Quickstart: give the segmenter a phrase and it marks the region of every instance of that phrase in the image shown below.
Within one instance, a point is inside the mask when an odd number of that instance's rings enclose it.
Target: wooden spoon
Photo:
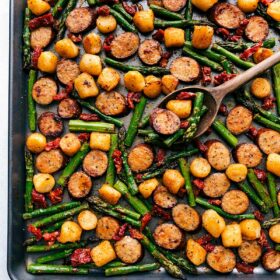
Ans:
[[[278,52],[246,71],[238,75],[232,79],[216,87],[208,88],[200,86],[190,86],[179,89],[173,92],[167,96],[160,102],[159,107],[164,107],[168,101],[176,98],[177,94],[184,91],[196,92],[201,91],[205,93],[204,100],[204,104],[208,109],[207,113],[204,115],[199,124],[196,132],[194,138],[200,136],[211,126],[215,119],[222,101],[227,94],[231,93],[247,83],[249,81],[262,73],[274,65],[280,62],[280,52]]]

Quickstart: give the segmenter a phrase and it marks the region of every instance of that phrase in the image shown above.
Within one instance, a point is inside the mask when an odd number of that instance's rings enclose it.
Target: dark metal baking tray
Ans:
[[[26,4],[26,0],[10,0],[10,60],[9,83],[9,150],[8,197],[8,237],[7,268],[10,278],[14,280],[34,280],[57,279],[61,280],[68,279],[73,279],[77,280],[84,279],[105,279],[103,273],[97,271],[86,276],[60,275],[32,275],[27,273],[25,267],[27,263],[32,261],[33,257],[27,257],[24,247],[22,245],[25,238],[25,223],[22,218],[23,208],[23,201],[25,178],[23,151],[25,143],[25,137],[27,130],[26,121],[27,117],[26,86],[27,77],[26,73],[22,71],[22,42],[23,12]],[[235,270],[232,274],[226,275],[221,275],[213,273],[207,269],[203,268],[200,271],[199,276],[186,276],[190,279],[198,278],[201,279],[211,279],[218,278],[222,280],[235,278],[244,279],[279,279],[279,272],[272,274],[264,272],[264,270],[259,267],[255,270],[256,274],[250,275],[238,274]],[[172,279],[162,270],[149,273],[136,274],[120,277],[114,277],[114,279],[130,279],[139,280],[144,278],[163,279]],[[233,103],[229,97],[228,104]]]

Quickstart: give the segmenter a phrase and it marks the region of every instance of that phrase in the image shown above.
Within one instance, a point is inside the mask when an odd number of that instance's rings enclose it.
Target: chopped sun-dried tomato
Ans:
[[[228,115],[228,111],[227,106],[223,103],[222,103],[219,108],[218,114],[219,113],[224,116],[227,116]]]
[[[63,197],[63,189],[61,187],[57,187],[52,190],[52,191],[48,193],[48,197],[50,200],[52,204],[56,204],[62,201]]]
[[[204,245],[201,246],[208,252],[212,252],[215,248],[215,245],[211,244],[212,243],[208,243]]]
[[[31,57],[31,63],[33,68],[37,69],[38,65],[38,60],[42,52],[42,49],[38,47],[36,47],[33,51]]]
[[[44,241],[46,241],[48,245],[49,246],[53,245],[57,239],[59,237],[60,233],[59,231],[53,231],[55,232],[48,233],[44,233],[43,236]]]
[[[264,220],[264,216],[260,211],[256,210],[253,212],[253,213],[256,219],[261,222]]]
[[[130,109],[134,109],[135,107],[135,103],[139,103],[140,102],[141,94],[142,93],[136,92],[129,92],[127,95],[127,102],[128,106]]]
[[[152,215],[150,213],[146,213],[141,219],[141,226],[140,231],[142,232],[148,224],[152,219]]]
[[[122,156],[122,152],[121,151],[116,149],[113,153],[112,156],[113,160],[116,170],[117,174],[120,174],[121,170],[122,172],[123,162],[121,156]]]
[[[207,234],[204,235],[195,241],[201,245],[204,245],[210,242],[213,238],[211,235]]]
[[[32,30],[36,29],[40,27],[48,27],[53,25],[54,23],[54,18],[51,13],[49,13],[35,18],[29,21],[29,28]]]
[[[162,29],[158,29],[152,36],[153,39],[159,42],[163,42],[164,38],[164,30]]]
[[[64,89],[60,90],[62,91],[58,93],[58,94],[53,97],[53,100],[58,101],[62,100],[68,97],[69,95],[73,90],[74,86],[73,82],[69,82]]]
[[[42,234],[41,230],[38,228],[37,228],[31,224],[27,227],[28,232],[32,233],[35,237],[37,241],[41,240],[43,235]]]
[[[170,57],[171,57],[172,53],[170,52],[164,52],[162,55],[161,60],[159,62],[159,66],[165,68],[166,68]]]
[[[255,140],[258,134],[258,130],[253,126],[251,126],[248,131],[247,135],[253,140]]]
[[[240,23],[240,27],[236,29],[235,34],[235,36],[239,37],[240,40],[241,36],[243,36],[244,32],[245,29],[249,22],[249,20],[245,18],[246,19],[243,19]]]
[[[143,174],[138,173],[137,175],[136,173],[136,181],[138,182],[142,182],[143,181],[142,176],[143,178]]]
[[[265,98],[262,101],[262,108],[266,110],[269,110],[273,108],[275,104],[276,98],[270,96]]]
[[[237,272],[241,272],[245,274],[253,274],[254,272],[254,266],[248,264],[244,262],[240,262],[242,263],[236,263],[236,269],[239,271]]]
[[[180,123],[180,128],[185,129],[189,126],[189,121],[185,120],[182,120]]]
[[[134,16],[137,11],[137,5],[135,4],[130,5],[126,2],[123,1],[122,4],[123,7],[127,13],[133,16]]]
[[[221,201],[220,199],[208,199],[208,203],[212,204],[210,205],[220,206],[222,202]]]
[[[207,152],[208,148],[208,147],[199,140],[197,139],[195,139],[194,142],[195,146],[199,149],[200,152],[204,154],[205,153]]]
[[[170,214],[166,211],[160,207],[156,205],[153,205],[152,211],[152,215],[161,217],[162,218],[165,220],[170,220],[171,218]]]
[[[74,267],[76,267],[80,265],[87,264],[92,262],[91,254],[90,253],[91,249],[89,248],[79,248],[74,251],[70,257],[71,265]]]
[[[191,92],[187,92],[183,91],[184,92],[180,92],[176,97],[177,100],[186,100],[193,99],[196,95],[196,94]]]
[[[250,57],[261,47],[263,43],[262,42],[258,42],[260,43],[257,43],[251,47],[250,47],[243,51],[243,53],[241,53],[239,57],[243,60],[246,60]]]
[[[200,179],[194,179],[192,182],[193,185],[200,190],[202,190],[205,186],[204,181]]]
[[[203,66],[202,69],[202,84],[205,86],[210,84],[212,80],[211,75],[211,68],[206,66]]]
[[[217,28],[216,30],[216,34],[222,36],[224,40],[227,40],[230,35],[230,33],[228,29],[224,28]]]
[[[180,198],[182,198],[186,195],[187,191],[183,186],[182,188],[180,188],[176,195]]]
[[[164,163],[165,158],[166,154],[166,150],[161,148],[160,147],[157,151],[155,158],[155,162],[158,167],[163,165]]]
[[[45,150],[48,151],[55,149],[57,149],[59,146],[61,138],[59,137],[55,139],[56,140],[51,141],[46,144]]]
[[[139,231],[138,230],[133,228],[130,226],[129,227],[129,231],[130,235],[132,238],[140,240],[143,239],[143,234]]]
[[[273,0],[260,0],[260,1],[263,5],[267,6],[271,3],[275,1]]]
[[[69,33],[68,32],[67,37],[73,41],[74,43],[78,43],[82,41],[82,36],[81,34],[77,34]]]
[[[88,141],[88,140],[90,137],[90,133],[81,133],[78,135],[78,139],[82,142]]]
[[[257,168],[256,169],[255,167],[254,172],[258,179],[259,180],[263,183],[266,181],[267,177],[267,175],[265,171]]]
[[[271,250],[271,246],[270,246],[265,233],[264,230],[261,230],[260,238],[259,238],[257,242],[264,248],[269,250],[270,248]]]
[[[112,239],[116,241],[118,241],[122,239],[123,238],[128,227],[128,224],[126,223],[121,226],[119,228],[118,232],[114,235]]]
[[[214,83],[215,85],[219,85],[225,83],[225,82],[230,80],[236,76],[238,74],[227,74],[225,71],[223,72],[222,73],[215,76],[214,77]]]
[[[105,39],[103,43],[103,48],[105,52],[110,52],[111,50],[111,44],[114,39],[114,35],[110,34],[112,35],[110,35],[107,37]]]
[[[32,203],[34,203],[35,204],[37,208],[46,208],[47,206],[47,204],[45,196],[43,194],[39,193],[34,189],[32,191]]]
[[[97,14],[101,16],[106,16],[110,15],[110,8],[106,5],[104,5],[100,7],[97,9]]]
[[[100,3],[111,5],[109,4],[117,4],[121,1],[117,0],[100,0]]]
[[[82,113],[79,117],[80,120],[87,121],[99,121],[100,119],[100,118],[97,114],[91,113]]]

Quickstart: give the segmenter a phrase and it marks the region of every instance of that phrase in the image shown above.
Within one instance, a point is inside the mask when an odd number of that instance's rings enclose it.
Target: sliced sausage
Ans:
[[[229,166],[230,162],[230,152],[226,146],[221,142],[217,140],[210,140],[205,143],[205,144],[208,148],[206,154],[207,159],[211,166],[217,170],[222,171],[220,170],[224,170]]]
[[[269,27],[267,22],[263,17],[257,16],[252,16],[251,18],[250,16],[249,22],[246,27],[245,30],[245,34],[248,39],[254,42],[259,42],[265,40],[265,39],[268,35],[269,31]]]
[[[58,78],[60,82],[66,85],[72,82],[77,78],[80,73],[79,67],[77,63],[76,62],[69,59],[63,59],[58,62],[56,72]]]
[[[243,261],[247,263],[253,263],[257,261],[258,261],[261,256],[262,252],[262,248],[258,243],[257,241],[243,241],[241,245],[238,249],[238,254],[239,256],[242,260]]]
[[[50,151],[44,151],[37,156],[35,164],[36,167],[39,172],[44,173],[51,174],[56,172],[61,169],[64,165],[65,161],[64,155],[62,154],[61,150],[57,149],[54,149]]]
[[[184,8],[186,4],[186,0],[163,0],[162,3],[164,7],[165,8],[170,11],[175,12],[177,12]]]
[[[97,109],[106,115],[113,116],[117,116],[125,113],[127,107],[126,106],[126,101],[125,97],[121,94],[115,91],[111,91],[109,92],[104,92],[98,95],[95,102]]]
[[[234,135],[238,135],[248,131],[251,125],[253,120],[253,116],[252,112],[245,107],[241,106],[235,106],[229,113],[226,120],[226,125],[230,132],[234,134]]]
[[[230,214],[241,214],[245,212],[246,212],[249,207],[249,202],[250,204],[248,197],[243,191],[237,190],[233,190],[226,192],[222,198],[221,202],[221,206],[224,211]]]
[[[276,153],[280,153],[280,133],[279,133],[276,131],[269,129],[263,128],[258,130],[257,141],[259,147],[265,154]]]
[[[36,81],[32,89],[32,96],[35,101],[39,104],[43,105],[47,105],[51,103],[53,101],[53,97],[57,94],[58,88],[56,83],[53,79],[46,77],[42,77]]]
[[[153,194],[153,199],[154,203],[162,208],[168,209],[173,207],[177,204],[177,200],[175,196],[169,192],[167,188],[161,185],[155,189],[155,190]]]
[[[50,112],[43,112],[38,119],[38,127],[41,133],[46,136],[49,137],[57,137],[63,133],[64,127],[63,123],[60,117],[54,113]]]
[[[48,46],[51,42],[53,38],[54,33],[51,27],[40,27],[36,29],[32,31],[31,30],[30,41],[31,46],[33,49],[38,48],[42,49]]]
[[[128,155],[128,163],[132,171],[136,172],[140,172],[144,171],[149,168],[152,164],[154,159],[154,155],[152,149],[149,145],[145,144],[139,144],[134,147],[131,150]]]
[[[177,226],[186,231],[195,231],[200,226],[201,220],[199,213],[193,208],[189,206],[186,204],[177,204],[172,210],[172,216],[174,221]]]
[[[215,198],[219,197],[225,194],[226,192],[230,187],[230,182],[226,175],[223,173],[213,173],[204,180],[204,186],[203,190],[204,194],[208,196],[208,197]]]
[[[57,107],[58,114],[61,118],[68,119],[74,119],[79,117],[82,111],[82,109],[78,102],[75,100],[70,98],[66,98],[62,100],[61,100],[59,104],[58,105],[58,109]]]
[[[83,168],[84,170],[89,176],[94,177],[99,177],[103,175],[106,172],[108,164],[108,158],[106,153],[102,151],[97,150],[93,150],[87,154],[83,161]]]
[[[68,182],[68,190],[71,196],[78,199],[83,198],[89,194],[92,188],[92,183],[91,179],[88,175],[81,171],[77,171],[79,172],[75,172],[70,178]]]
[[[153,234],[153,236],[155,241],[160,247],[171,250],[177,249],[182,243],[183,239],[183,235],[181,231],[176,225],[167,223],[164,223],[158,226],[157,226]]]
[[[138,54],[142,62],[148,65],[153,65],[157,64],[160,60],[162,55],[162,49],[159,42],[155,40],[151,39],[146,39],[141,43],[139,48],[138,50]]]
[[[116,58],[119,59],[124,59],[129,57],[135,54],[139,48],[140,40],[138,35],[134,33],[130,32],[124,32],[119,35],[115,38],[114,39],[111,44],[111,55]]]
[[[191,82],[195,81],[200,78],[201,70],[200,66],[197,61],[191,58],[187,57],[179,57],[173,61],[170,67],[170,71],[172,75],[176,77],[178,79],[184,82]]]
[[[239,27],[241,22],[245,17],[244,13],[236,6],[229,3],[223,2],[224,3],[219,3],[213,6],[213,7],[211,11],[211,19],[218,25],[225,28],[230,29],[235,29]]]
[[[124,236],[121,240],[117,241],[114,246],[116,254],[121,261],[128,264],[132,264],[137,262],[142,256],[142,248],[141,244],[138,240],[133,238],[129,236]]]
[[[245,165],[248,167],[255,167],[261,163],[262,159],[262,154],[258,147],[254,144],[250,143],[241,143],[243,144],[239,144],[234,151],[234,156],[237,162]]]
[[[101,239],[106,240],[111,240],[116,234],[117,236],[120,227],[119,222],[115,219],[111,217],[107,216],[105,216],[98,219],[96,230],[96,236]]]
[[[211,252],[207,254],[207,264],[214,270],[221,273],[227,273],[232,272],[236,264],[236,259],[235,255],[232,251],[232,250],[224,248],[223,246],[215,246],[214,250]]]
[[[152,127],[159,133],[165,135],[170,135],[176,132],[180,127],[180,119],[176,114],[171,111],[166,109],[157,108],[152,111],[152,112],[150,116],[150,122]]]
[[[265,270],[272,272],[273,272],[279,269],[280,267],[280,252],[278,252],[274,250],[270,250],[265,253],[264,254],[262,258],[262,264]]]
[[[70,12],[65,21],[66,26],[70,33],[80,33],[86,30],[94,23],[95,17],[94,13],[93,12],[90,8],[80,7],[82,8],[76,8]]]

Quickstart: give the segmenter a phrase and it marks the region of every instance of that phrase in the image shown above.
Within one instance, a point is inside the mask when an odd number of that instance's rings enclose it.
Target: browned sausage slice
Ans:
[[[221,142],[217,140],[208,140],[205,144],[208,148],[207,152],[206,153],[207,159],[212,167],[219,171],[224,170],[229,166],[230,162],[230,152],[226,146]]]
[[[138,35],[131,32],[124,32],[119,35],[115,38],[114,39],[111,44],[111,55],[118,59],[124,59],[129,57],[135,54],[139,48],[140,40]]]
[[[165,8],[170,11],[175,12],[177,12],[184,8],[186,4],[186,0],[163,0],[162,3],[164,7]]]
[[[224,194],[223,198],[222,196],[221,206],[224,211],[230,214],[241,214],[245,212],[248,208],[250,203],[248,198],[246,194],[243,192],[239,190],[231,190]]]
[[[54,113],[50,112],[45,112],[41,114],[41,115],[38,119],[38,127],[41,133],[46,136],[49,137],[57,137],[63,133],[64,127],[63,123],[60,117]]]
[[[214,250],[211,252],[207,254],[207,262],[210,267],[214,270],[221,273],[227,273],[231,272],[234,268],[236,264],[236,259],[235,255],[232,251],[232,250],[224,248],[223,246],[215,246]]]
[[[259,42],[265,40],[265,39],[268,35],[269,31],[269,27],[267,21],[263,18],[259,16],[252,16],[251,18],[250,16],[249,22],[247,25],[245,29],[245,34],[248,39],[254,42]]]
[[[173,219],[177,226],[186,231],[195,231],[200,226],[201,220],[199,213],[193,208],[189,206],[186,204],[177,204],[172,210],[172,215]]]
[[[162,54],[162,49],[159,42],[155,40],[151,39],[146,39],[141,43],[139,48],[138,50],[138,54],[142,62],[148,65],[152,65],[156,64],[160,61]]]
[[[268,129],[263,128],[258,130],[257,141],[259,147],[265,154],[276,153],[280,153],[280,133],[279,133],[276,131],[269,129]]]
[[[64,155],[62,153],[59,149],[54,149],[50,151],[44,151],[37,156],[35,165],[39,172],[51,174],[56,172],[61,169],[64,165],[65,161]]]
[[[84,170],[89,176],[94,177],[99,177],[103,175],[106,172],[108,164],[108,158],[106,153],[102,151],[97,150],[93,150],[87,154],[83,161],[83,168]]]
[[[125,97],[121,94],[115,91],[111,91],[109,92],[104,92],[98,95],[95,102],[97,109],[106,115],[113,116],[117,116],[122,114],[125,113],[126,109],[126,101]]]
[[[184,82],[192,82],[196,80],[200,77],[201,71],[200,65],[199,65],[197,61],[191,58],[187,57],[179,57],[173,61],[170,67],[170,71],[172,75],[173,75],[178,79]]]
[[[230,186],[230,182],[226,175],[223,173],[213,173],[204,180],[204,186],[203,190],[204,194],[212,198],[216,198],[221,196],[224,195],[229,188]]]
[[[180,119],[176,114],[171,111],[170,110],[157,108],[153,110],[150,116],[150,122],[152,127],[159,133],[165,135],[170,135],[176,132],[180,127]]]
[[[257,241],[245,241],[247,240],[243,241],[241,245],[238,249],[238,252],[239,256],[244,262],[249,263],[253,263],[257,261],[258,261],[261,256],[262,252],[262,248],[261,247],[258,243]]]
[[[225,28],[231,29],[235,29],[239,27],[241,22],[245,17],[244,13],[236,6],[229,3],[223,2],[224,3],[219,3],[213,6],[212,10],[211,11],[211,17],[214,22],[218,25]]]
[[[234,135],[238,135],[247,131],[248,131],[251,125],[253,120],[253,116],[252,112],[245,107],[241,106],[235,106],[229,113],[226,120],[226,125],[230,132],[234,134]]]
[[[273,272],[279,269],[280,267],[280,252],[278,252],[274,250],[270,250],[265,253],[264,254],[262,258],[262,264],[265,270],[272,272]]]
[[[96,230],[96,234],[98,238],[105,240],[110,240],[118,233],[119,229],[119,222],[115,219],[111,217],[105,216],[98,219]]]
[[[141,244],[138,240],[133,238],[129,236],[124,236],[121,240],[117,241],[114,246],[116,254],[121,261],[128,264],[132,264],[137,262],[142,256],[142,248]]]
[[[69,15],[67,17],[65,23],[68,30],[72,33],[80,33],[84,31],[90,27],[93,23],[95,18],[93,11],[89,8],[81,7],[82,8],[77,8],[71,11]]]
[[[167,188],[161,185],[155,189],[155,190],[153,194],[153,199],[154,203],[162,208],[168,209],[173,207],[177,204],[177,200],[175,196],[169,192]]]
[[[171,250],[177,249],[182,243],[183,239],[183,235],[181,231],[176,225],[167,223],[165,223],[156,227],[156,228],[153,234],[154,239],[157,244],[161,247]]]
[[[141,172],[149,168],[152,164],[154,159],[154,155],[152,150],[150,146],[146,144],[139,144],[134,147],[131,150],[128,155],[128,163],[132,171],[137,172]]]
[[[82,111],[81,107],[77,101],[73,99],[69,98],[64,98],[66,99],[61,100],[58,106],[57,110],[60,117],[66,119],[78,118],[80,115]]]
[[[60,82],[66,85],[73,81],[77,78],[80,73],[79,67],[78,64],[74,61],[67,59],[62,59],[62,60],[58,62],[56,71],[57,75],[58,78]]]
[[[68,182],[68,190],[71,196],[75,198],[82,198],[88,195],[92,188],[92,183],[91,179],[88,175],[81,171],[77,171],[79,172],[75,172],[70,178]]]
[[[47,77],[41,77],[43,78],[38,79],[35,83],[32,90],[32,96],[35,101],[39,104],[43,105],[47,105],[49,104],[53,101],[53,97],[56,95],[58,90],[56,82],[52,79]]]
[[[40,27],[36,29],[32,31],[31,30],[30,41],[31,46],[34,50],[36,48],[40,48],[42,49],[48,46],[51,42],[53,38],[54,33],[51,27]]]
[[[233,154],[234,154],[235,157],[237,162],[245,165],[248,167],[255,167],[261,163],[262,159],[262,154],[258,147],[254,144],[250,143],[242,143],[237,146]]]

